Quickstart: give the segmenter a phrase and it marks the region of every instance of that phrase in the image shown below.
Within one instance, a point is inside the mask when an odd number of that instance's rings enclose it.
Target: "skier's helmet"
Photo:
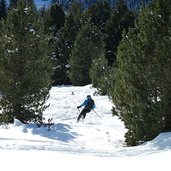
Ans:
[[[87,99],[90,99],[92,97],[89,95],[87,95]]]

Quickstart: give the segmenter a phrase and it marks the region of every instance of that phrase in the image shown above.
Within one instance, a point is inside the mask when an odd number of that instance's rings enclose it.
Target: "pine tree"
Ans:
[[[171,23],[170,19],[171,13],[170,9],[171,7],[171,1],[167,0],[153,0],[155,1],[148,6],[143,8],[136,22],[136,28],[129,30],[128,34],[124,33],[123,38],[120,45],[119,45],[117,57],[117,67],[114,71],[113,76],[113,84],[110,89],[110,94],[116,107],[113,109],[113,113],[119,116],[123,120],[128,131],[125,136],[127,145],[136,145],[148,140],[151,140],[161,132],[167,130],[171,130],[170,123],[171,123],[170,110],[169,106],[171,101],[170,80],[169,76],[171,68],[170,58],[171,54],[170,48],[170,40],[169,42]]]
[[[96,87],[98,91],[98,93],[102,95],[106,95],[110,84],[109,83],[110,77],[109,79],[110,73],[109,75],[110,69],[108,65],[108,62],[103,53],[102,56],[99,57],[94,59],[92,62],[92,64],[90,70],[90,79],[91,77],[93,87]]]
[[[169,46],[170,48],[170,43],[169,39],[170,35],[169,31],[171,27],[171,22],[170,18],[171,14],[171,1],[167,0],[166,1],[162,0],[155,0],[142,14],[137,25],[141,29],[140,38],[143,42],[146,46],[144,49],[146,55],[147,51],[149,54],[146,58],[149,60],[151,57],[150,63],[146,67],[146,71],[147,79],[152,81],[147,83],[150,91],[150,98],[154,99],[153,102],[153,109],[158,115],[162,115],[162,118],[159,123],[163,126],[163,130],[171,130],[171,127],[169,123],[171,123],[170,113],[171,111],[169,106],[170,102],[170,79],[168,79],[168,75],[170,72],[171,65],[170,64],[170,56],[171,52]],[[159,129],[155,129],[159,131]],[[162,50],[165,49],[165,51]]]
[[[81,4],[76,2],[77,1],[73,1],[70,6],[69,9],[69,10],[65,18],[64,27],[61,28],[60,31],[57,36],[56,47],[56,51],[54,57],[54,65],[55,71],[53,77],[54,81],[54,85],[68,84],[72,84],[68,75],[69,67],[68,60],[70,59],[71,55],[71,53],[75,39],[76,39],[77,33],[81,26],[80,22],[82,15],[82,8]]]
[[[63,9],[62,6],[57,3],[52,3],[49,8],[46,8],[45,6],[39,9],[39,13],[42,18],[44,22],[45,32],[49,33],[53,33],[54,37],[54,39],[55,39],[60,29],[64,26],[65,18],[65,14]]]
[[[103,48],[104,48],[103,36],[102,34],[96,26],[90,24],[85,24],[77,35],[76,40],[74,44],[74,46],[72,50],[72,55],[69,61],[70,67],[70,71],[69,75],[72,83],[74,85],[80,85],[80,86],[88,84],[91,82],[89,70],[90,70],[91,64],[93,59],[97,58],[103,54],[104,50]]]
[[[68,10],[68,14],[71,15],[76,19],[77,19],[81,18],[83,11],[83,7],[81,3],[79,3],[75,0],[73,0],[70,5]]]
[[[10,8],[16,7],[19,0],[10,0],[10,6],[9,4]],[[35,6],[34,0],[27,0],[27,3],[29,3],[33,5],[34,4]]]
[[[66,82],[70,82],[68,80],[68,78],[65,73],[66,71],[65,63],[67,63],[65,59],[67,59],[64,57],[61,61],[61,55],[59,51],[60,48],[58,47],[61,40],[61,33],[63,29],[65,21],[65,14],[63,9],[61,5],[54,1],[52,2],[51,0],[51,5],[47,10],[45,7],[41,9],[40,10],[40,15],[42,18],[44,22],[44,24],[45,32],[53,34],[53,37],[50,42],[52,51],[51,58],[52,56],[53,62],[54,73],[52,76],[53,81],[53,85],[57,85],[62,84]],[[63,39],[62,40],[63,42]]]
[[[17,5],[18,0],[10,0],[10,7],[16,7]]]
[[[0,20],[6,18],[7,12],[6,1],[4,0],[0,0]]]
[[[123,0],[118,0],[116,8],[114,9],[109,20],[107,21],[105,29],[105,35],[106,33],[105,42],[106,46],[105,47],[105,55],[108,60],[109,65],[112,66],[115,62],[116,64],[116,59],[117,49],[120,42],[122,38],[122,34],[123,30],[128,30],[129,27],[133,27],[134,19],[133,13],[129,10],[125,1]]]
[[[111,9],[109,4],[105,1],[99,1],[95,3],[89,7],[86,11],[84,15],[84,17],[83,21],[86,23],[88,22],[93,24],[97,26],[100,30],[102,32],[104,32],[104,30],[106,23],[110,16]]]
[[[1,111],[3,115],[7,122],[14,117],[18,119],[23,122],[29,122],[42,117],[43,112],[47,107],[45,103],[49,96],[49,92],[51,83],[52,65],[49,56],[49,36],[45,35],[43,31],[43,25],[41,21],[37,16],[35,12],[35,8],[25,0],[19,0],[17,4],[16,8],[11,9],[7,17],[6,21],[3,21],[2,25],[2,29],[0,37],[0,78],[1,82],[0,87],[1,96],[0,103]]]
[[[61,5],[59,5],[56,3],[54,4],[52,4],[49,9],[49,21],[47,21],[48,27],[50,27],[51,30],[53,30],[55,36],[56,36],[58,31],[59,31],[60,28],[64,26],[65,18],[65,14],[63,9]]]
[[[64,27],[61,29],[57,39],[56,45],[57,51],[55,54],[56,54],[54,57],[54,61],[55,71],[53,77],[54,81],[54,85],[69,84],[71,84],[71,82],[68,75],[69,67],[68,60],[69,60],[71,56],[71,52],[74,44],[75,38],[76,40],[77,33],[81,26],[79,20],[76,18],[71,14],[67,16],[66,17]]]

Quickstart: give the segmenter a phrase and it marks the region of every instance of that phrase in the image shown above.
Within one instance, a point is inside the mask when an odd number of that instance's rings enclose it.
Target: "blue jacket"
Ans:
[[[86,99],[80,106],[82,107],[85,106],[85,109],[88,104],[88,101],[90,100]],[[94,102],[93,109],[97,108],[96,107],[95,103]]]

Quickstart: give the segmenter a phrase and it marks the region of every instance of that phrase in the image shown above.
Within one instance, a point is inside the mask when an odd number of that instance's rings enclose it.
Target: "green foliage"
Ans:
[[[18,0],[10,0],[10,7],[14,7],[15,6],[16,8]]]
[[[104,95],[106,95],[109,87],[109,81],[110,83],[109,78],[110,80],[109,76],[110,68],[108,66],[108,62],[104,56],[104,53],[103,56],[98,57],[100,58],[95,58],[92,63],[90,70],[90,75],[92,82],[93,86],[97,88],[99,94]]]
[[[6,1],[4,0],[0,0],[0,20],[6,18],[7,12],[7,8]]]
[[[71,81],[73,85],[85,85],[90,83],[91,81],[89,74],[89,70],[93,59],[97,58],[103,54],[103,46],[104,48],[103,36],[102,34],[96,26],[92,25],[87,23],[87,24],[83,26],[79,33],[77,35],[76,40],[74,44],[74,46],[72,50],[72,55],[69,61],[70,66],[70,70],[69,74]]]
[[[16,8],[11,9],[7,17],[6,21],[2,21],[2,29],[0,35],[0,81],[1,79],[0,90],[1,96],[0,101],[0,105],[2,114],[8,121],[12,118],[16,118],[23,122],[28,122],[38,118],[42,118],[42,113],[47,107],[45,103],[49,96],[49,92],[51,83],[52,65],[49,56],[49,36],[45,35],[43,31],[43,24],[40,19],[36,15],[34,6],[28,4],[26,0],[19,0]]]
[[[55,4],[52,4],[47,10],[45,9],[41,9],[43,10],[42,12],[42,16],[44,20],[45,26],[45,30],[49,32],[53,32],[54,36],[56,36],[58,32],[61,28],[62,27],[64,26],[65,18],[65,14],[63,9],[62,6],[57,4],[56,2]]]
[[[129,10],[125,1],[123,0],[118,0],[117,6],[116,7],[113,11],[111,15],[109,20],[107,22],[105,28],[105,35],[106,33],[105,40],[105,45],[106,43],[105,50],[105,56],[108,60],[108,64],[111,66],[115,63],[117,62],[116,57],[118,46],[122,38],[122,34],[123,30],[128,30],[129,28],[134,26],[134,18],[133,13]]]
[[[79,3],[75,0],[73,0],[70,5],[68,10],[68,14],[71,15],[78,20],[79,19],[82,17],[83,9],[83,7],[81,3]]]
[[[106,23],[110,16],[111,9],[109,5],[106,1],[99,1],[89,7],[85,13],[83,19],[83,20],[86,24],[87,22],[92,23],[92,24],[97,26],[100,30],[102,32],[104,32],[104,30]]]
[[[52,5],[48,8],[46,8],[44,7],[39,10],[39,13],[42,18],[44,22],[44,24],[45,32],[53,34],[53,37],[50,42],[51,46],[52,52],[51,56],[53,61],[53,68],[54,72],[52,76],[53,81],[54,79],[53,85],[55,85],[64,84],[69,82],[69,80],[66,74],[67,70],[66,65],[67,64],[66,60],[68,57],[69,56],[64,56],[63,58],[63,53],[67,54],[67,50],[66,52],[67,48],[64,49],[65,45],[65,39],[67,36],[65,38],[65,24],[67,21],[68,20],[65,21],[65,14],[63,9],[61,5],[58,5],[55,1],[50,3],[52,3]],[[64,51],[64,52],[61,52],[63,49]],[[70,31],[69,33],[66,34],[70,34]]]
[[[171,58],[170,41],[170,33],[171,23],[170,19],[171,13],[170,9],[171,7],[171,0],[155,0],[150,5],[142,9],[139,17],[136,23],[136,28],[129,30],[128,34],[124,33],[123,35],[123,39],[119,45],[117,57],[117,67],[114,71],[113,76],[114,83],[110,89],[110,94],[115,105],[113,112],[123,120],[128,131],[125,136],[127,145],[136,145],[148,140],[152,139],[161,132],[167,130],[171,130],[171,126],[169,124],[171,123],[170,110],[169,106],[171,101],[170,80],[169,76],[171,68],[170,62]]]
[[[107,64],[109,67],[107,67],[106,64],[106,59],[104,64],[102,61],[104,60],[98,61],[95,62],[99,64],[93,67],[94,76],[92,77],[94,78],[93,81],[98,90],[101,94],[107,94],[111,83],[112,84],[115,82],[112,77],[110,77],[113,72],[113,69],[111,69],[110,66],[114,65],[115,66],[117,62],[116,55],[119,44],[122,38],[122,33],[125,28],[126,32],[130,26],[133,26],[133,23],[134,19],[133,14],[129,10],[126,3],[122,0],[119,0],[117,5],[116,7],[111,14],[111,15],[105,26],[105,31],[104,29],[105,37],[104,35],[105,47],[105,57],[107,60]],[[98,74],[95,77],[95,74],[97,71],[102,73],[102,75],[100,78]],[[102,70],[102,68],[105,68],[105,70]],[[101,65],[101,70],[100,68]]]
[[[54,54],[56,54],[54,60],[55,71],[53,76],[54,82],[55,80],[54,85],[69,84],[71,84],[68,74],[69,68],[68,60],[69,60],[71,56],[71,52],[74,44],[75,38],[76,40],[77,33],[81,26],[78,19],[76,18],[71,14],[67,16],[66,17],[65,22],[63,27],[58,35],[56,46],[57,52]]]
[[[19,0],[10,0],[10,4],[9,7],[11,8],[15,8],[16,7]],[[27,0],[27,3],[30,4],[35,5],[34,2],[34,0]]]
[[[161,64],[160,66],[162,70],[161,71],[159,76],[162,77],[161,80],[162,81],[161,84],[163,88],[162,90],[162,94],[160,96],[163,102],[163,107],[164,113],[163,111],[164,116],[164,118],[163,116],[165,122],[164,125],[164,131],[171,131],[171,107],[170,109],[171,103],[171,77],[170,79],[171,71],[171,39],[170,41],[171,33],[171,23],[170,19],[168,23],[167,23],[169,27],[168,31],[161,41],[156,44],[155,54],[158,54],[160,57],[159,61],[160,59]],[[171,17],[171,14],[170,15]]]

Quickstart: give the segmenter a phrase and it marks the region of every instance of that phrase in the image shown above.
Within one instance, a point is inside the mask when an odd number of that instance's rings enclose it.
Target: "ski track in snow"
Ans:
[[[31,150],[29,149],[35,150],[54,151],[66,153],[77,154],[86,154],[100,156],[114,156],[118,157],[131,156],[141,156],[145,154],[149,154],[156,153],[162,150],[164,151],[171,150],[171,138],[165,142],[161,142],[160,145],[150,142],[142,145],[138,147],[124,147],[124,134],[126,131],[122,122],[116,117],[112,117],[112,104],[107,96],[94,95],[95,89],[91,87],[91,84],[86,86],[80,87],[67,86],[53,87],[50,92],[50,97],[46,104],[50,104],[49,109],[48,107],[44,113],[44,116],[47,122],[48,118],[53,118],[54,124],[49,132],[46,127],[42,127],[38,128],[36,125],[32,124],[25,125],[16,120],[15,123],[7,126],[1,126],[0,141],[0,150]],[[76,122],[79,112],[76,107],[82,103],[88,94],[92,96],[95,101],[96,105],[95,111],[102,117],[102,119],[97,116],[97,114],[92,111],[88,113],[84,121]],[[159,142],[165,134],[160,135],[162,136],[156,137]],[[17,131],[17,135],[14,133]],[[166,143],[168,145],[166,148]],[[163,147],[162,143],[164,143]]]

